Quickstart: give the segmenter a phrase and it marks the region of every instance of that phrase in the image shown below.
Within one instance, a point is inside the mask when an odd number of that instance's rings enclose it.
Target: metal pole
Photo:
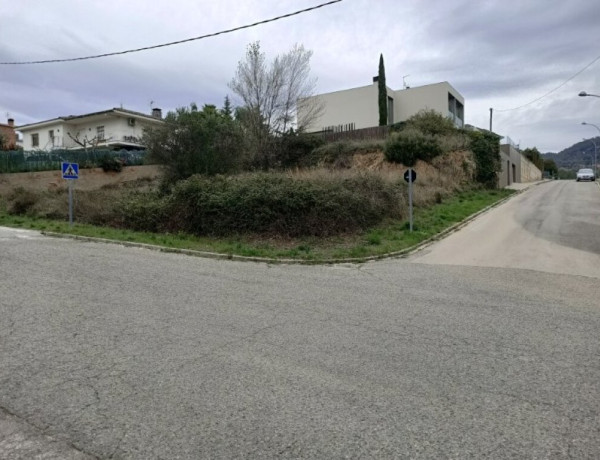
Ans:
[[[414,231],[413,230],[413,209],[412,188],[412,168],[409,168],[409,222],[410,232]]]
[[[490,116],[489,127],[489,131],[492,132],[492,122],[493,112],[493,108],[488,109],[490,110]]]
[[[68,190],[69,210],[69,224],[72,228],[73,224],[73,209],[72,190],[72,186],[73,180],[68,180],[68,185],[69,183]]]

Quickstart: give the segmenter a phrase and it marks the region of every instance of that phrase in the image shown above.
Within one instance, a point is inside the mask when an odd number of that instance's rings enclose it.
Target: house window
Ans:
[[[97,140],[104,140],[105,136],[104,126],[98,126],[96,129],[97,136]]]
[[[49,130],[48,133],[49,138],[50,142],[51,145],[54,146],[54,130]]]
[[[32,147],[39,147],[39,134],[37,133],[33,134],[31,136]]]

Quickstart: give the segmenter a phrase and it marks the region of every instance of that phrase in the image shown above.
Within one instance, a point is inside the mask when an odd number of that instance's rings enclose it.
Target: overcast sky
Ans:
[[[465,122],[483,128],[489,127],[489,108],[494,107],[493,129],[523,147],[537,147],[541,152],[558,151],[580,141],[600,134],[593,127],[580,125],[582,121],[600,125],[600,98],[576,96],[581,90],[600,95],[600,59],[552,94],[519,110],[500,111],[524,105],[556,88],[600,56],[600,3],[596,0],[344,0],[338,3],[282,20],[233,33],[149,51],[85,61],[31,65],[0,65],[0,121],[5,123],[8,113],[20,125],[67,115],[76,115],[118,107],[149,113],[152,105],[167,111],[193,102],[221,106],[227,93],[236,101],[228,85],[249,42],[259,40],[269,59],[288,50],[297,42],[314,52],[310,65],[320,93],[368,85],[377,73],[380,52],[384,54],[387,85],[396,90],[403,88],[403,78],[412,87],[448,80],[465,98]],[[0,0],[0,62],[71,58],[154,45],[188,38],[240,26],[323,3],[327,0],[102,0]]]

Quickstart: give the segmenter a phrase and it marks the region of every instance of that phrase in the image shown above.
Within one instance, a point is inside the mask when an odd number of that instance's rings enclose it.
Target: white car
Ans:
[[[594,173],[592,169],[580,169],[577,173],[576,181],[580,181],[584,180],[595,181],[595,178]]]

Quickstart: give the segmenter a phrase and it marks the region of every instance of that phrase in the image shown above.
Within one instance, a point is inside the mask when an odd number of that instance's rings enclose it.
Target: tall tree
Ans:
[[[544,161],[539,151],[536,147],[531,148],[527,148],[522,151],[522,154],[526,156],[540,171],[544,171]]]
[[[379,115],[379,125],[383,126],[387,125],[388,121],[388,106],[387,108],[388,101],[386,81],[383,55],[380,54],[379,66],[378,75],[378,93]]]
[[[200,111],[196,104],[192,103],[189,107],[182,107],[173,112],[167,114],[164,125],[144,131],[144,143],[147,147],[149,157],[157,163],[163,166],[165,183],[169,184],[196,174],[214,175],[235,171],[243,161],[244,145],[243,134],[237,122],[212,105],[204,105]]]
[[[236,118],[241,123],[248,141],[249,153],[255,165],[263,169],[269,169],[277,164],[277,158],[281,153],[281,139],[283,134],[302,131],[321,114],[322,104],[318,97],[313,97],[317,79],[310,76],[310,60],[312,52],[297,44],[288,52],[278,56],[272,62],[267,62],[265,53],[261,51],[259,41],[248,44],[244,60],[239,61],[236,72],[228,87],[243,101],[243,106],[236,109]]]
[[[221,111],[223,115],[227,118],[232,119],[233,115],[233,111],[230,99],[228,95],[226,95],[224,100],[224,104],[222,109]]]
[[[310,76],[310,60],[312,52],[297,44],[288,52],[276,57],[271,63],[267,62],[265,54],[261,51],[259,42],[254,42],[248,45],[245,59],[239,62],[236,73],[228,86],[239,96],[250,113],[259,114],[271,134],[281,134],[292,128],[302,130],[311,120],[296,118],[297,103],[300,99],[304,99],[313,95],[316,85],[316,79]]]

